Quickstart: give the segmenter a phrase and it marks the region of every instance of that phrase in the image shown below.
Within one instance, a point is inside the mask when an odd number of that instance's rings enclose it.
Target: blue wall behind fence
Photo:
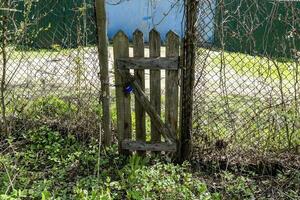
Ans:
[[[182,1],[179,3],[173,4],[178,0],[123,0],[120,4],[116,5],[110,4],[117,1],[107,0],[108,30],[108,35],[111,40],[119,30],[123,30],[132,40],[132,34],[136,29],[140,29],[144,33],[145,41],[148,41],[148,34],[151,29],[154,28],[160,33],[163,40],[165,39],[165,36],[170,29],[175,32],[182,37],[183,33],[183,20],[184,10]],[[214,13],[208,14],[210,15],[203,19],[205,23],[204,26],[210,26],[209,31],[203,35],[204,40],[208,42],[212,42],[213,38],[213,21],[212,21]],[[216,0],[212,0],[213,2]]]

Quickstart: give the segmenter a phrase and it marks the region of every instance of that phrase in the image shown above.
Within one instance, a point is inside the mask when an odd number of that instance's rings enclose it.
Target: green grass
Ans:
[[[258,56],[252,56],[248,54],[229,52],[224,52],[224,54],[218,53],[211,56],[213,65],[217,65],[216,67],[220,68],[221,63],[227,67],[229,67],[236,71],[236,73],[241,75],[257,77],[261,77],[266,79],[268,78],[272,80],[278,80],[282,79],[284,80],[291,81],[295,80],[297,69],[300,74],[300,69],[299,65],[296,61],[285,59],[277,59]]]
[[[217,68],[219,69],[222,62],[226,67],[229,67],[234,70],[237,74],[242,75],[253,77],[261,77],[266,79],[277,80],[283,79],[287,81],[295,81],[296,72],[300,73],[299,65],[295,60],[283,59],[277,59],[258,56],[252,56],[248,54],[239,53],[231,52],[224,52],[222,60],[221,52],[210,52],[205,49],[200,49],[200,55],[211,54],[209,64],[208,62],[209,67]],[[13,47],[8,48],[11,53],[10,59],[15,60],[19,60],[22,58],[30,58],[34,59],[39,58],[54,58],[60,55],[69,55],[74,51],[86,51],[86,52],[95,47],[82,47],[75,49],[66,49],[62,48],[57,45],[53,45],[52,49],[44,49],[32,50],[34,49],[23,50]]]
[[[199,138],[199,142],[198,146],[207,146],[214,145],[216,140],[223,140],[227,142],[232,150],[241,148],[245,151],[254,147],[257,152],[279,152],[283,150],[297,151],[300,140],[300,131],[297,127],[297,123],[300,119],[297,102],[292,102],[286,105],[273,104],[255,97],[232,95],[226,97],[216,96],[208,96],[202,104],[195,107],[197,111],[194,117],[194,128],[196,133],[194,135],[195,139]]]
[[[267,102],[259,98],[247,96],[235,95],[229,95],[226,97],[216,95],[206,97],[205,102],[195,107],[194,124],[195,133],[194,136],[200,140],[198,146],[205,146],[214,145],[215,141],[221,139],[230,142],[231,148],[236,148],[241,147],[245,150],[252,148],[254,143],[257,151],[272,151],[276,152],[284,150],[291,150],[296,149],[300,141],[299,132],[297,123],[300,119],[297,109],[300,103],[295,102],[291,102],[285,106]],[[67,100],[54,95],[50,95],[35,99],[31,101],[18,99],[15,99],[7,105],[7,116],[13,115],[22,117],[22,119],[44,121],[48,122],[55,121],[60,121],[66,128],[73,127],[71,131],[96,134],[99,127],[99,122],[101,118],[101,106],[97,99],[89,99],[80,103],[75,100]],[[111,102],[111,112],[113,131],[117,129],[117,114],[115,101]],[[134,98],[132,95],[132,133],[134,139],[135,137],[135,127]],[[147,141],[151,141],[150,119],[147,115],[146,119]],[[201,140],[203,136],[210,141]],[[162,105],[164,105],[164,98],[162,98]],[[161,115],[164,116],[164,110]],[[80,131],[76,131],[77,127]]]
[[[75,53],[80,51],[83,52],[88,52],[93,49],[97,47],[93,46],[86,47],[70,48],[61,48],[61,47],[57,45],[53,45],[51,49],[23,49],[20,47],[16,47],[12,46],[8,47],[7,51],[9,52],[9,60],[17,61],[21,59],[43,59],[54,58],[58,56],[67,56]]]

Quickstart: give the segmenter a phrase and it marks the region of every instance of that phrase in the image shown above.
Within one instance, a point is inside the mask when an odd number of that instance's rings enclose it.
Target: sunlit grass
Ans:
[[[93,46],[84,47],[72,48],[63,48],[58,45],[53,45],[51,48],[47,49],[25,49],[21,47],[17,47],[11,46],[7,48],[8,55],[8,59],[14,61],[16,61],[24,59],[37,59],[54,58],[58,56],[67,56],[75,53],[79,51],[85,52],[89,52],[95,49],[97,47]]]
[[[221,53],[215,53],[210,56],[214,65],[224,65],[225,67],[229,67],[234,70],[237,74],[244,75],[249,75],[254,77],[258,77],[266,79],[279,80],[295,80],[296,75],[300,73],[299,64],[296,60],[288,59],[279,59],[257,56],[253,56],[248,54],[229,52],[225,52]]]

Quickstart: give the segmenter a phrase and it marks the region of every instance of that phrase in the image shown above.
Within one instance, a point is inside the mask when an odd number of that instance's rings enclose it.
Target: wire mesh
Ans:
[[[199,6],[197,29],[196,72],[195,76],[193,126],[193,142],[195,146],[194,156],[213,155],[221,152],[225,155],[235,155],[245,153],[249,155],[266,155],[271,152],[277,155],[283,152],[299,154],[300,132],[299,100],[300,16],[300,1],[285,1],[207,0],[201,0]],[[96,45],[96,26],[93,0],[71,1],[46,1],[1,1],[0,8],[10,8],[1,11],[1,27],[8,27],[0,29],[1,47],[1,107],[2,131],[6,118],[8,128],[22,130],[35,123],[51,125],[66,131],[81,134],[98,133],[101,109],[99,102],[100,90],[98,52]]]
[[[197,26],[197,49],[194,103],[194,118],[193,131],[196,156],[211,155],[219,155],[220,152],[227,157],[233,157],[246,154],[251,158],[256,158],[256,155],[266,155],[283,153],[295,154],[299,155],[300,129],[299,71],[300,39],[300,2],[294,1],[271,1],[219,0],[215,1],[209,0],[199,1],[199,10]]]
[[[1,30],[1,39],[6,42],[1,44],[1,75],[3,75],[3,94],[2,98],[5,111],[1,110],[1,118],[7,118],[9,128],[22,130],[36,123],[45,124],[82,135],[93,133],[99,133],[99,124],[100,108],[99,103],[100,81],[98,75],[99,71],[98,52],[96,45],[96,26],[93,0],[71,1],[64,1],[53,0],[49,1],[7,1],[7,5],[1,5],[1,8],[8,8],[6,13],[2,13],[1,23],[6,26],[8,30]]]

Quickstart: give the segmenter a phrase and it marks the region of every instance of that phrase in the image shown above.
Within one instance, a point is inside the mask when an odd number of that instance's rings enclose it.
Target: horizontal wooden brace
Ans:
[[[122,148],[126,150],[133,151],[157,151],[172,152],[176,152],[177,148],[175,143],[159,142],[161,143],[150,143],[141,141],[123,140],[122,144]]]
[[[122,70],[123,69],[150,69],[169,70],[178,70],[179,68],[179,57],[172,57],[164,58],[160,57],[158,58],[121,58],[117,59],[117,67]]]

